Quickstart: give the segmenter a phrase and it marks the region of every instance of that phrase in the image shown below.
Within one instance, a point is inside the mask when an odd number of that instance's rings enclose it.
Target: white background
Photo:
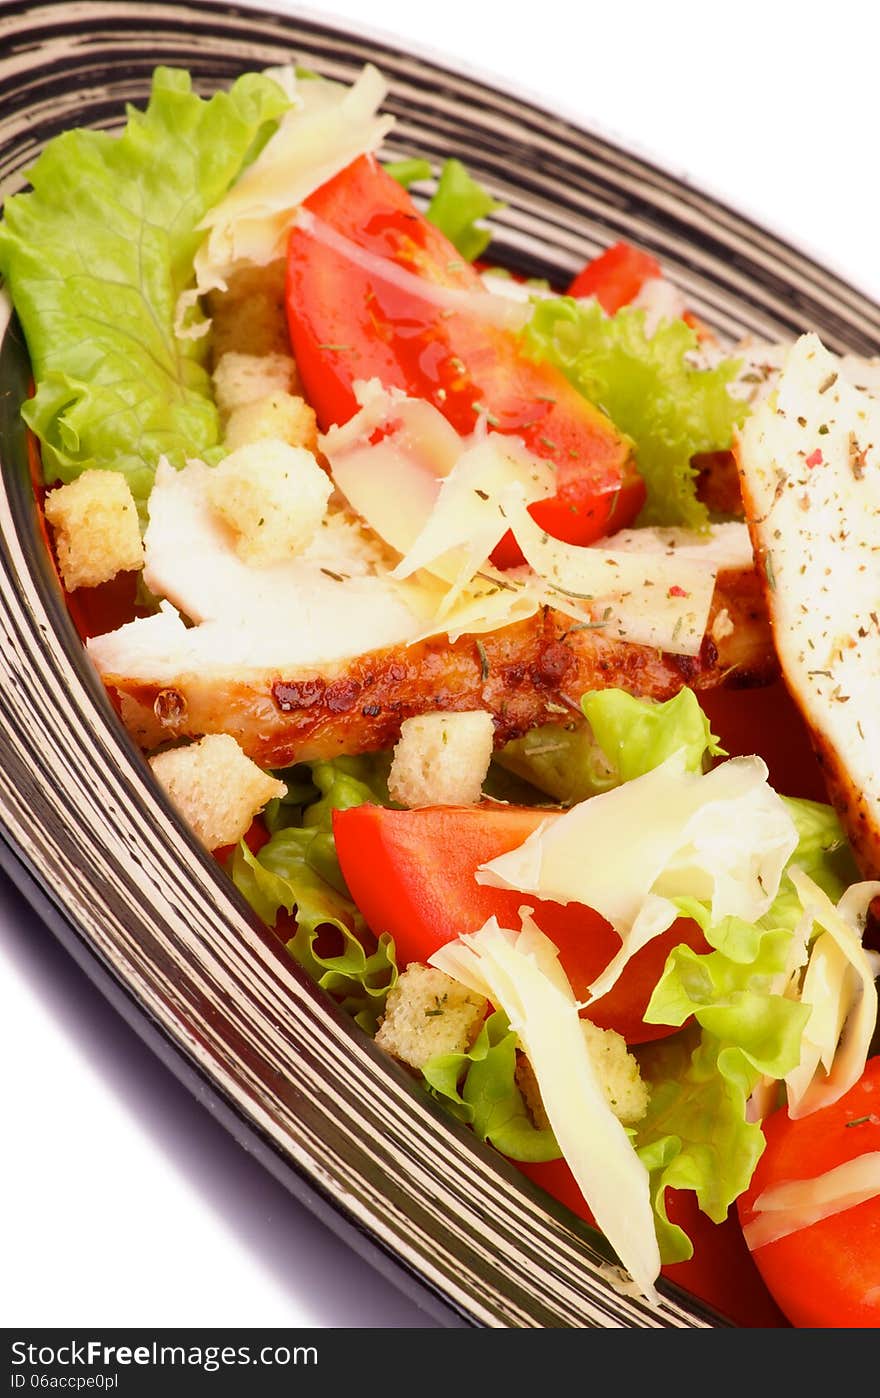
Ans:
[[[421,1310],[333,1237],[257,1167],[149,1054],[105,1004],[11,889],[0,881],[0,1055],[5,1139],[0,1159],[0,1320],[4,1325],[291,1326],[399,1328],[434,1324]],[[545,100],[713,192],[814,253],[875,297],[880,297],[876,24],[869,3],[835,3],[648,4],[545,0],[536,5],[448,0],[441,6],[373,0],[323,6],[320,16],[401,40]]]

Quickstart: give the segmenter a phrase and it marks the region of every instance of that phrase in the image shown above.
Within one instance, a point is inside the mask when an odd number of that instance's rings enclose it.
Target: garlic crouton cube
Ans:
[[[225,353],[232,351],[258,356],[279,353],[289,354],[290,346],[285,307],[286,261],[283,257],[265,267],[245,266],[228,276],[226,290],[214,290],[208,294],[207,310],[211,320],[211,340],[213,363],[217,365]]]
[[[648,1089],[640,1074],[639,1062],[628,1050],[625,1038],[615,1030],[601,1028],[587,1018],[581,1018],[581,1027],[593,1065],[599,1078],[610,1106],[623,1124],[634,1124],[643,1118],[648,1108]]]
[[[648,1106],[648,1089],[640,1074],[639,1062],[629,1051],[623,1037],[614,1030],[601,1028],[588,1019],[581,1018],[581,1027],[591,1061],[611,1110],[624,1125],[633,1125],[644,1117]],[[530,1116],[537,1129],[546,1129],[550,1126],[532,1066],[524,1054],[518,1053],[515,1076]]]
[[[461,713],[428,713],[405,720],[401,726],[401,736],[394,750],[388,782],[390,796],[396,803],[410,808],[431,805],[473,805],[481,799],[483,782],[487,774],[494,746],[494,727],[491,713],[481,710]]]
[[[234,532],[236,552],[246,561],[256,566],[268,566],[300,553],[310,544],[322,522],[333,487],[331,481],[310,452],[278,440],[267,440],[238,448],[215,467],[208,476],[208,496],[212,508]]]
[[[218,409],[224,418],[238,408],[278,393],[292,394],[299,384],[295,361],[289,355],[278,353],[255,355],[229,351],[221,357],[213,372],[213,388]]]
[[[376,1043],[393,1057],[419,1070],[432,1058],[440,1054],[468,1051],[473,1043],[488,1009],[486,1000],[439,970],[419,963],[410,963],[387,996],[385,1012],[375,1039]]]
[[[144,555],[136,506],[129,484],[123,475],[115,471],[91,469],[84,472],[74,481],[51,490],[45,495],[44,514],[53,530],[57,559],[65,587],[71,592],[81,587],[94,587],[108,581],[121,572],[138,570],[143,567]]]
[[[244,753],[235,739],[229,734],[212,734],[185,746],[169,750],[148,759],[152,770],[172,802],[199,840],[209,851],[237,843],[249,828],[255,816],[272,799],[287,794],[285,784],[268,775]]]
[[[235,408],[229,415],[224,432],[224,445],[231,451],[248,444],[267,439],[282,439],[292,446],[301,447],[313,452],[317,450],[318,433],[315,411],[301,398],[282,391],[276,391]]]

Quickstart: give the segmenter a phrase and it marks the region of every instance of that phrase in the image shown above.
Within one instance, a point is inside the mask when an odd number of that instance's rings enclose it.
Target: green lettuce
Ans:
[[[452,243],[465,260],[471,262],[479,258],[492,239],[492,231],[481,224],[482,219],[503,208],[471,175],[459,159],[450,158],[444,162],[435,192],[425,212],[427,217]],[[383,169],[407,190],[414,183],[430,179],[433,170],[427,160],[416,157],[386,164]]]
[[[643,1075],[651,1086],[649,1113],[636,1132],[637,1147],[650,1174],[664,1261],[676,1261],[691,1256],[691,1246],[683,1232],[667,1220],[663,1201],[665,1188],[693,1188],[703,1211],[718,1224],[748,1183],[765,1143],[759,1127],[747,1120],[747,1099],[764,1077],[779,1081],[799,1062],[802,1036],[811,1008],[775,990],[786,969],[793,931],[803,913],[792,884],[784,872],[778,893],[767,913],[754,925],[732,916],[712,925],[707,905],[693,899],[678,900],[680,912],[698,922],[711,950],[699,954],[683,943],[671,952],[647,1007],[645,1022],[681,1027],[692,1019],[692,1028],[683,1035],[637,1051]],[[835,902],[859,874],[834,809],[819,802],[783,797],[798,830],[799,842],[786,867],[803,867]]]
[[[426,159],[418,157],[413,157],[394,162],[389,162],[384,165],[385,172],[398,182],[403,188],[408,190],[413,183],[429,180],[433,174],[430,162]]]
[[[837,903],[847,888],[861,877],[851,848],[835,811],[827,804],[800,798],[783,797],[785,805],[798,833],[798,844],[788,866],[798,866],[826,893],[833,903]],[[793,931],[802,916],[802,909],[794,887],[788,879],[783,877],[778,894],[761,924],[767,926],[783,926]]]
[[[792,884],[784,874],[774,903],[756,925],[730,916],[713,925],[708,905],[693,899],[678,899],[680,914],[697,920],[709,947],[701,954],[682,942],[670,954],[647,1007],[645,1021],[674,1028],[671,1037],[633,1049],[650,1092],[648,1112],[633,1130],[634,1145],[649,1174],[659,1243],[664,1262],[682,1261],[693,1254],[690,1239],[666,1216],[666,1189],[694,1190],[700,1209],[719,1224],[749,1182],[765,1143],[760,1126],[748,1119],[748,1099],[764,1078],[779,1081],[797,1064],[809,1007],[778,992],[801,909]],[[694,692],[686,688],[666,703],[636,699],[624,691],[610,689],[584,694],[581,706],[588,722],[558,728],[550,726],[504,748],[498,757],[524,779],[561,800],[580,800],[642,775],[683,749],[689,771],[701,771],[723,753]],[[783,797],[800,839],[787,867],[798,864],[836,901],[859,873],[837,817],[830,805]],[[470,1065],[458,1094],[474,1121],[469,1095],[479,1093],[481,1130],[497,1105],[499,1119],[518,1123],[520,1105],[511,1092],[511,1076],[484,1070],[472,1089],[469,1081],[477,1066]],[[447,1073],[446,1096],[453,1102],[463,1068],[460,1062],[439,1065]],[[528,1154],[529,1136],[505,1150],[520,1159],[554,1158]]]
[[[551,1130],[535,1128],[515,1079],[517,1039],[502,1011],[495,1011],[486,1019],[474,1044],[468,1052],[438,1055],[423,1067],[423,1077],[432,1094],[458,1119],[470,1125],[479,1138],[490,1143],[505,1156],[520,1161],[545,1161],[560,1158],[561,1153]]]
[[[684,751],[686,771],[700,772],[713,757],[724,755],[693,690],[685,688],[666,702],[637,698],[623,690],[615,688],[588,692],[582,699],[582,707],[596,740],[613,772],[615,785],[637,778],[656,768],[677,752]]]
[[[561,297],[537,301],[531,320],[524,332],[526,348],[533,357],[556,364],[583,395],[605,411],[619,429],[634,441],[638,466],[647,486],[647,499],[638,523],[705,528],[709,511],[696,497],[694,454],[729,448],[734,427],[743,421],[748,409],[727,391],[739,368],[735,361],[726,361],[711,370],[697,370],[687,360],[698,344],[695,332],[682,320],[666,320],[649,336],[643,310],[625,307],[609,318],[595,301]]]
[[[615,784],[608,764],[587,723],[581,720],[562,725],[548,724],[529,730],[520,738],[507,742],[495,755],[492,767],[506,771],[532,790],[564,806],[570,806]]]
[[[380,799],[384,788],[383,758],[353,757],[300,765],[277,774],[288,783],[288,795],[266,812],[272,836],[255,855],[243,839],[233,853],[227,869],[240,892],[265,924],[277,930],[281,911],[294,920],[294,933],[285,940],[289,953],[314,981],[325,989],[369,1033],[374,1034],[388,993],[398,979],[393,940],[383,933],[375,944],[348,891],[338,862],[332,830],[332,812]]]
[[[491,230],[481,226],[480,220],[502,209],[505,205],[496,201],[469,173],[464,165],[457,159],[449,159],[444,162],[436,190],[427,208],[426,215],[449,239],[466,261],[475,261],[491,242]]]
[[[715,756],[724,755],[692,690],[685,688],[665,703],[633,696],[619,688],[591,691],[582,697],[581,707],[588,722],[542,726],[505,745],[496,756],[496,763],[563,805],[573,804],[651,771],[678,750],[685,751],[687,770],[700,771]]]
[[[642,1074],[650,1086],[649,1110],[635,1130],[635,1148],[649,1175],[658,1241],[664,1264],[685,1260],[693,1255],[693,1245],[683,1230],[668,1219],[665,1204],[665,1189],[694,1190],[701,1210],[717,1224],[725,1219],[732,1201],[747,1187],[765,1143],[759,1124],[747,1121],[747,1101],[761,1074],[744,1051],[726,1045],[705,1031],[699,1036],[686,1034],[651,1045],[639,1052]]]
[[[41,443],[46,481],[70,480],[87,468],[112,468],[124,472],[140,505],[146,500],[156,462],[163,453],[180,465],[188,454],[208,457],[219,441],[219,422],[205,365],[206,339],[178,338],[174,328],[178,297],[192,282],[194,254],[203,236],[196,226],[272,134],[289,99],[269,77],[249,73],[206,101],[193,94],[188,73],[159,66],[145,112],[129,107],[126,127],[120,135],[84,129],[67,131],[50,142],[29,172],[32,189],[7,200],[0,229],[0,272],[7,282],[27,340],[37,390],[23,412]]]

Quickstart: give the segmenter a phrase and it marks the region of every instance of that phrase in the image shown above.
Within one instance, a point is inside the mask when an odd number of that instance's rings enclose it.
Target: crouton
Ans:
[[[429,805],[469,805],[479,802],[493,752],[494,730],[492,715],[488,711],[477,710],[468,712],[423,714],[405,720],[401,726],[400,738],[394,750],[389,777],[389,793],[396,803],[410,808]]]
[[[172,802],[199,840],[209,851],[236,843],[248,830],[255,816],[271,799],[283,797],[287,789],[285,784],[268,775],[244,754],[234,738],[226,734],[212,734],[186,746],[168,750],[149,758],[150,767]]]
[[[387,997],[385,1012],[375,1039],[377,1044],[395,1058],[419,1070],[431,1059],[441,1054],[467,1051],[474,1042],[488,1007],[486,1000],[439,970],[419,963],[411,963],[401,974]]]
[[[224,444],[229,451],[269,438],[280,438],[292,446],[301,447],[312,452],[316,452],[318,435],[315,411],[300,397],[278,391],[237,407],[229,414],[224,433]]]
[[[646,1114],[648,1103],[648,1089],[641,1077],[638,1061],[628,1050],[624,1038],[614,1030],[600,1028],[588,1019],[581,1018],[581,1027],[592,1063],[613,1112],[624,1125],[634,1125]],[[516,1080],[534,1125],[539,1129],[547,1129],[549,1125],[537,1082],[530,1061],[521,1052],[517,1057]]]
[[[213,385],[215,400],[222,417],[226,418],[236,409],[278,392],[293,394],[298,390],[299,382],[295,361],[288,355],[281,353],[253,355],[228,350],[220,359],[213,372]]]
[[[143,566],[144,556],[136,505],[127,481],[122,474],[109,470],[90,469],[84,472],[75,480],[52,490],[45,495],[44,515],[52,527],[58,563],[65,587],[70,592],[82,587],[94,587],[111,579],[121,572],[140,570]]]
[[[207,491],[211,506],[234,532],[236,550],[243,559],[256,566],[267,566],[300,553],[310,544],[321,525],[333,487],[330,479],[307,450],[290,446],[284,441],[268,439],[238,448],[209,473]]]
[[[223,356],[229,351],[258,356],[280,353],[290,355],[290,346],[285,307],[285,284],[286,270],[284,258],[266,267],[246,266],[228,277],[226,291],[212,291],[207,298],[207,311],[211,321],[211,342],[213,365],[218,365]]]

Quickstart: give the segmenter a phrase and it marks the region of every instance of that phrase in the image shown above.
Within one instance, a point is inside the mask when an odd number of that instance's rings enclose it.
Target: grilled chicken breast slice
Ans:
[[[804,335],[792,347],[774,396],[760,405],[741,431],[737,453],[744,503],[779,661],[787,685],[803,715],[829,791],[866,879],[880,876],[880,451],[880,400],[867,391],[876,382],[872,364],[834,357],[815,335]]]
[[[462,636],[453,643],[444,635],[406,645],[393,646],[320,668],[242,669],[217,656],[211,667],[149,681],[131,676],[106,660],[99,666],[106,687],[136,743],[149,752],[171,741],[217,732],[231,732],[251,759],[274,770],[292,763],[387,748],[397,741],[402,721],[421,712],[487,709],[493,714],[498,746],[543,722],[565,722],[580,714],[581,694],[593,688],[620,686],[637,695],[668,699],[686,684],[702,690],[724,683],[744,685],[766,683],[778,673],[759,583],[753,568],[719,573],[706,637],[699,657],[674,656],[607,638],[600,630],[574,629],[571,619],[547,607],[529,618],[478,637]]]

